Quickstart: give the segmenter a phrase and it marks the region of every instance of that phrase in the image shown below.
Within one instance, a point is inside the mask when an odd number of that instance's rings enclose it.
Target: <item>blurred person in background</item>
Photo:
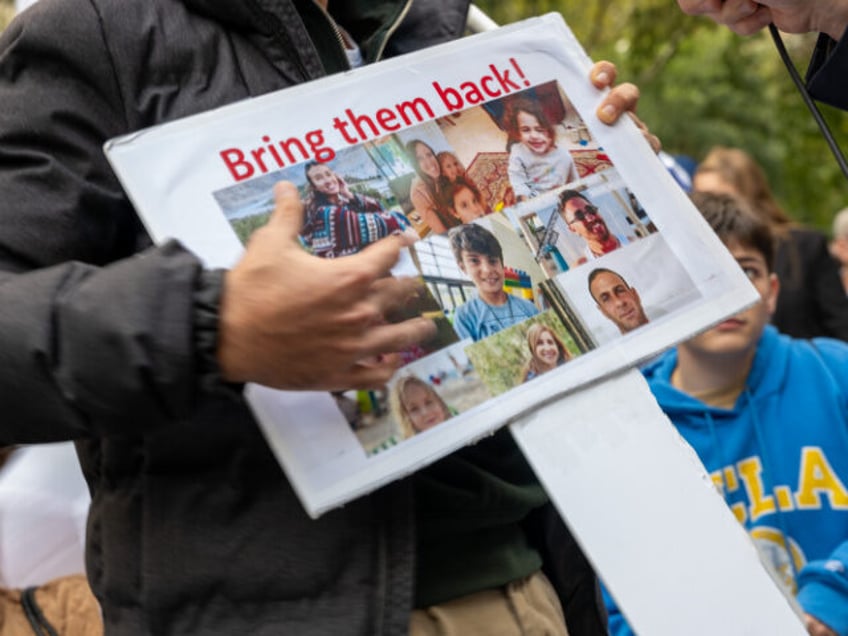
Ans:
[[[840,277],[846,293],[848,295],[848,207],[838,212],[834,219],[832,228],[833,238],[829,246],[832,256],[839,262],[840,268]]]
[[[840,281],[838,264],[829,254],[826,236],[822,232],[802,226],[792,220],[776,201],[763,170],[751,155],[742,149],[717,146],[712,148],[697,168],[693,180],[693,191],[723,193],[739,197],[745,201],[759,217],[769,224],[777,240],[774,270],[781,282],[776,308],[771,321],[782,333],[798,338],[807,338],[825,336],[848,341],[848,301]]]

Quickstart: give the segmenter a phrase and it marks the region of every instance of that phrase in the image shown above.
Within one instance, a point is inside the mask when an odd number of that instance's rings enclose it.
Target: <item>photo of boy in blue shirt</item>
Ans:
[[[504,272],[503,249],[493,233],[478,224],[467,224],[449,230],[450,245],[459,267],[474,283],[478,295],[456,309],[453,325],[460,337],[478,341],[538,314],[538,308],[531,302],[508,293],[504,289]]]

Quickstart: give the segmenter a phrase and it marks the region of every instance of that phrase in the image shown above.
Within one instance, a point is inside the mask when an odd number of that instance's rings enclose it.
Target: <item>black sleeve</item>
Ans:
[[[132,431],[181,419],[191,408],[198,382],[194,326],[198,289],[221,284],[206,277],[196,257],[174,243],[133,256],[143,235],[134,212],[102,154],[103,141],[128,131],[114,63],[104,41],[95,7],[85,0],[39,3],[12,23],[0,37],[0,349],[0,444],[68,439]]]
[[[808,90],[813,97],[820,101],[844,110],[848,110],[848,33],[837,42],[822,33],[818,40],[809,65],[806,77]]]

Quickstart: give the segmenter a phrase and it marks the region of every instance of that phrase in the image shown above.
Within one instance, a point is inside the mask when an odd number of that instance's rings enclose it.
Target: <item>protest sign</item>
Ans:
[[[429,315],[439,324],[439,338],[425,346],[398,353],[405,363],[384,391],[336,393],[287,393],[251,384],[245,393],[271,446],[309,513],[314,516],[414,471],[578,387],[638,363],[754,302],[758,295],[628,118],[609,128],[593,115],[601,95],[587,80],[591,63],[560,17],[552,14],[114,139],[106,145],[106,154],[155,241],[178,238],[212,267],[229,267],[237,261],[250,234],[269,217],[274,182],[287,179],[299,186],[305,206],[303,246],[321,257],[343,258],[386,234],[401,233],[414,242],[395,272],[422,276],[427,289],[398,315]]]

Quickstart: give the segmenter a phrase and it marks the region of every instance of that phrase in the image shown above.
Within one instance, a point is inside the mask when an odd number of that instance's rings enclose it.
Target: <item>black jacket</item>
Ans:
[[[780,289],[772,322],[780,331],[797,338],[830,337],[848,341],[848,302],[839,275],[838,264],[829,253],[826,236],[820,232],[804,228],[792,228],[778,241],[775,257],[774,270],[780,280]]]
[[[812,96],[819,100],[841,109],[848,110],[848,33],[837,42],[822,33],[818,40],[807,71],[806,79],[808,88]]]
[[[323,15],[310,0],[137,0],[43,0],[10,25],[0,39],[0,395],[0,444],[74,439],[93,497],[88,529],[87,567],[90,581],[101,602],[108,634],[219,634],[376,635],[406,633],[414,568],[414,525],[409,483],[401,482],[314,521],[307,518],[243,402],[216,379],[214,359],[216,312],[221,279],[176,243],[153,248],[102,154],[102,143],[111,137],[315,78],[347,64]],[[423,47],[461,35],[467,1],[418,0],[414,2],[346,0],[337,19],[363,44],[367,60]],[[574,611],[570,619],[590,621],[593,628],[572,634],[603,633],[589,592],[589,614]],[[585,566],[561,590],[595,588]],[[566,529],[548,516],[543,526],[556,541]],[[556,551],[560,563],[575,563],[569,552]]]

